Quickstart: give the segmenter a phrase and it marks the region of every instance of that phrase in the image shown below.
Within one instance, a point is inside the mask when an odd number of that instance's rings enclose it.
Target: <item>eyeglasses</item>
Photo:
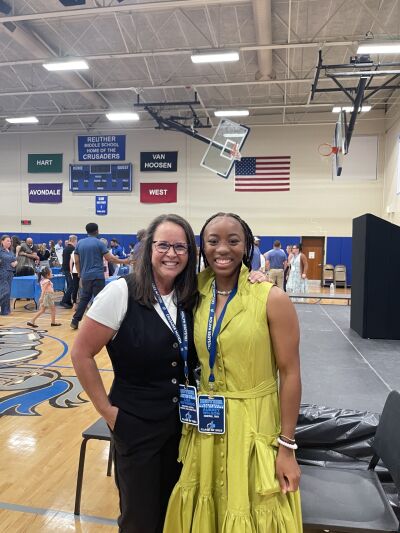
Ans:
[[[177,255],[183,255],[187,253],[189,248],[188,244],[184,243],[177,243],[171,244],[165,241],[152,241],[155,246],[155,249],[160,253],[167,253],[170,249],[172,247]]]

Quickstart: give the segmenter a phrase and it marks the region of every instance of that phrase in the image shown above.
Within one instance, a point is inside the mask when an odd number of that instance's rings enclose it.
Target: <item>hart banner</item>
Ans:
[[[284,156],[244,157],[235,163],[235,192],[281,192],[290,191],[290,182],[291,156],[286,155]]]
[[[28,173],[61,173],[62,171],[63,154],[58,153],[56,154],[28,154]]]
[[[140,183],[140,203],[177,203],[177,183]]]
[[[28,188],[29,203],[62,203],[62,199],[63,183],[58,183],[54,184],[46,183],[37,184],[29,183]]]

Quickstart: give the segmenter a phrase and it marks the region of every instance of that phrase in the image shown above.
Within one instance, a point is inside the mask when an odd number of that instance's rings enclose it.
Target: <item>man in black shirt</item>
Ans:
[[[67,246],[64,247],[62,254],[62,272],[65,276],[66,282],[66,290],[62,299],[60,303],[61,306],[67,308],[72,308],[72,303],[71,298],[73,289],[72,280],[72,275],[70,269],[70,261],[71,255],[74,250],[77,243],[77,235],[70,235],[69,237]]]

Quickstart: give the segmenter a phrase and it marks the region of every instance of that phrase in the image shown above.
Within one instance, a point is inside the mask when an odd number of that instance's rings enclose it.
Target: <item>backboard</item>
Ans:
[[[335,126],[335,131],[333,143],[334,146],[337,147],[337,151],[335,151],[334,162],[334,168],[336,176],[340,176],[343,168],[344,155],[347,154],[346,129],[346,111],[341,111]]]
[[[251,129],[227,119],[221,119],[221,120],[200,163],[201,166],[216,173],[222,177],[227,178],[237,157],[237,152],[239,152],[245,141],[250,130]]]

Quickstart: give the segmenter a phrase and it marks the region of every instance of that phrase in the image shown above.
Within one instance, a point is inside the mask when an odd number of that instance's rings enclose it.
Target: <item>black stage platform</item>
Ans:
[[[350,307],[337,305],[309,305],[295,304],[299,318],[301,331],[301,343],[300,347],[303,390],[302,403],[310,403],[325,406],[375,412],[380,413],[389,392],[393,389],[400,390],[400,340],[373,340],[363,339],[354,331],[350,329]]]

